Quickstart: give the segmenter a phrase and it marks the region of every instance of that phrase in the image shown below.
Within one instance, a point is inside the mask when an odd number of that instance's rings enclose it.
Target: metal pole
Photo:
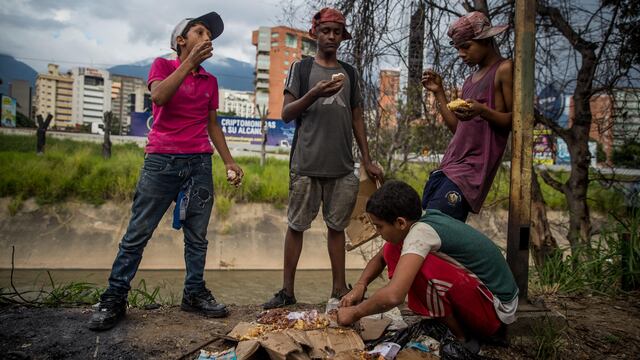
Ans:
[[[532,157],[532,140],[534,113],[534,88],[535,34],[536,1],[530,0],[515,0],[515,60],[513,86],[513,116],[511,176],[507,248],[507,261],[513,273],[520,291],[520,299],[526,298],[528,291],[529,247],[530,237],[531,201]]]

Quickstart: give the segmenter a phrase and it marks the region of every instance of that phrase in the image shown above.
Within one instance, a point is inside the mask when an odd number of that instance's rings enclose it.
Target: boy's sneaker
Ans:
[[[125,316],[127,304],[126,297],[103,295],[100,301],[97,311],[93,313],[89,323],[89,330],[100,331],[107,330],[113,327]]]
[[[284,289],[282,289],[274,295],[275,296],[261,306],[266,310],[276,308],[280,308],[286,306],[296,304],[296,300],[295,296],[290,296],[286,294]]]
[[[180,310],[191,312],[198,313],[208,317],[219,318],[225,317],[229,315],[229,312],[225,304],[218,303],[209,289],[203,289],[202,291],[195,293],[188,293],[184,292]]]

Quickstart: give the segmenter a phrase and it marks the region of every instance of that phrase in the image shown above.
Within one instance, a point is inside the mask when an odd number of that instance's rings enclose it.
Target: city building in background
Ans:
[[[17,105],[16,111],[27,117],[32,117],[32,99],[33,95],[32,92],[32,88],[29,82],[25,80],[12,80],[9,84],[9,96],[16,99]]]
[[[118,125],[120,126],[119,133],[123,134],[125,129],[131,125],[131,112],[142,112],[151,110],[150,92],[144,79],[136,77],[112,74],[111,77],[111,110],[116,117],[120,120]]]
[[[111,83],[109,72],[105,70],[81,67],[72,68],[73,84],[72,119],[74,124],[87,125],[91,125],[91,133],[99,133],[99,127],[103,122],[103,112],[111,110],[111,96],[112,92]]]
[[[58,64],[48,64],[48,72],[45,74],[38,74],[35,86],[35,97],[34,101],[35,115],[41,115],[44,119],[49,114],[53,115],[52,127],[69,128],[75,126],[72,116],[73,78],[70,73],[64,74],[60,74]]]
[[[267,118],[281,119],[284,86],[291,64],[305,56],[315,56],[316,50],[316,41],[309,36],[307,31],[295,29],[283,26],[275,27],[262,27],[252,32],[252,43],[256,48],[256,61],[255,82],[256,86],[255,99],[256,106],[262,108],[267,107],[268,111]]]
[[[394,70],[380,70],[380,80],[378,104],[380,112],[381,127],[390,128],[397,126],[398,99],[400,83],[400,71]]]
[[[225,89],[219,89],[219,107],[218,111],[221,112],[234,115],[240,117],[252,118],[257,116],[255,109],[255,94],[251,92],[247,92]]]
[[[615,147],[621,146],[626,142],[631,140],[640,141],[640,89],[636,88],[621,88],[614,92],[615,102],[613,111],[616,116],[616,120],[613,125],[613,143]]]

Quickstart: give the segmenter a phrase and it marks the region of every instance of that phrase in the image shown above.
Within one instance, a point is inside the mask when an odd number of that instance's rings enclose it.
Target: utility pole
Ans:
[[[531,191],[532,173],[532,145],[534,114],[534,89],[535,35],[536,1],[532,0],[515,0],[515,55],[513,100],[512,151],[507,248],[507,260],[519,288],[520,299],[527,299],[528,292],[529,245],[530,240],[531,204]]]

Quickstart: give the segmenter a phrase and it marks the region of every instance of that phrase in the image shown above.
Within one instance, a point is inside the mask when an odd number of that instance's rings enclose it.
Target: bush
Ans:
[[[571,255],[564,256],[567,249],[560,249],[546,260],[543,266],[537,269],[532,285],[540,293],[581,293],[614,294],[626,289],[640,288],[640,213],[637,213],[621,222],[617,222],[611,219],[598,237],[592,241],[591,246],[584,245],[573,250]]]

